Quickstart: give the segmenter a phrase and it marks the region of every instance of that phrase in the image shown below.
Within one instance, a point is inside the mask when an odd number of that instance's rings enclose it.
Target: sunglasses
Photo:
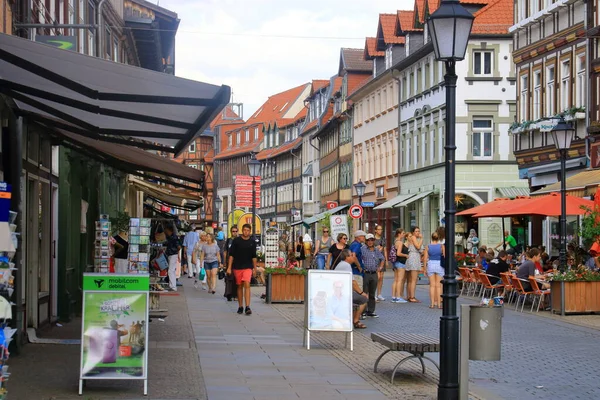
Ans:
[[[329,233],[329,230],[324,230],[323,233]]]
[[[346,240],[349,238],[345,237],[340,238]]]
[[[234,231],[231,232],[233,233],[238,233],[238,231],[236,230]]]

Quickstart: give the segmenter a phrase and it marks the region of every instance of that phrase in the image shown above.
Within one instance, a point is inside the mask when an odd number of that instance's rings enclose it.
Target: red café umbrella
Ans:
[[[552,193],[546,196],[536,197],[526,200],[522,200],[513,207],[501,207],[495,215],[487,215],[475,214],[476,217],[488,216],[501,217],[506,217],[522,215],[557,216],[561,215],[561,197],[559,193]],[[592,209],[595,206],[593,201],[566,194],[566,215],[582,215],[586,213],[585,207]]]
[[[507,200],[499,202],[487,203],[493,205],[493,206],[481,211],[474,214],[473,217],[477,218],[492,217],[508,217],[513,215],[511,211],[532,201],[533,199],[529,197],[520,197],[513,200]]]
[[[498,205],[502,203],[511,201],[510,199],[504,198],[496,198],[491,202],[487,203],[464,210],[456,214],[458,216],[472,216],[479,213],[485,212],[491,209],[498,207]]]

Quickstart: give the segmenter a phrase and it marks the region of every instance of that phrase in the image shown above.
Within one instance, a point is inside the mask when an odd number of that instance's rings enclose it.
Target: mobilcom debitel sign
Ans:
[[[83,291],[90,291],[149,291],[149,275],[145,274],[98,274],[88,273],[83,275]]]

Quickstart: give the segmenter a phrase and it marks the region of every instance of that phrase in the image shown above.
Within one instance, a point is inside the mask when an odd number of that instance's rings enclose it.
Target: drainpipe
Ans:
[[[101,58],[102,50],[101,42],[102,34],[101,35],[102,27],[102,11],[104,4],[107,0],[100,0],[97,7],[96,26],[95,38],[96,46],[96,57]]]
[[[392,70],[392,77],[398,84],[398,106],[397,110],[398,114],[398,121],[397,126],[398,126],[397,155],[397,171],[398,175],[397,177],[398,195],[400,195],[401,189],[401,181],[400,172],[402,164],[401,165],[402,160],[401,153],[402,146],[401,145],[402,141],[401,120],[402,122],[401,113],[401,102],[402,90],[400,77],[400,71],[396,70]],[[403,226],[404,222],[405,212],[404,214],[405,209],[403,206],[400,210],[400,226]],[[398,72],[397,76],[393,73],[397,71]],[[391,220],[391,214],[390,217]]]

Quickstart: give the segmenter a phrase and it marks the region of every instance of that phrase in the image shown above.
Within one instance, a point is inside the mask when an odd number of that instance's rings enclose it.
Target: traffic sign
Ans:
[[[356,204],[355,204],[351,206],[349,210],[349,213],[352,218],[357,219],[361,218],[363,214],[363,209],[360,205]]]
[[[362,202],[361,205],[363,208],[366,207],[373,207],[375,206],[375,202]]]
[[[337,207],[338,207],[338,203],[335,201],[328,201],[326,204],[326,208],[329,210],[331,210]]]

